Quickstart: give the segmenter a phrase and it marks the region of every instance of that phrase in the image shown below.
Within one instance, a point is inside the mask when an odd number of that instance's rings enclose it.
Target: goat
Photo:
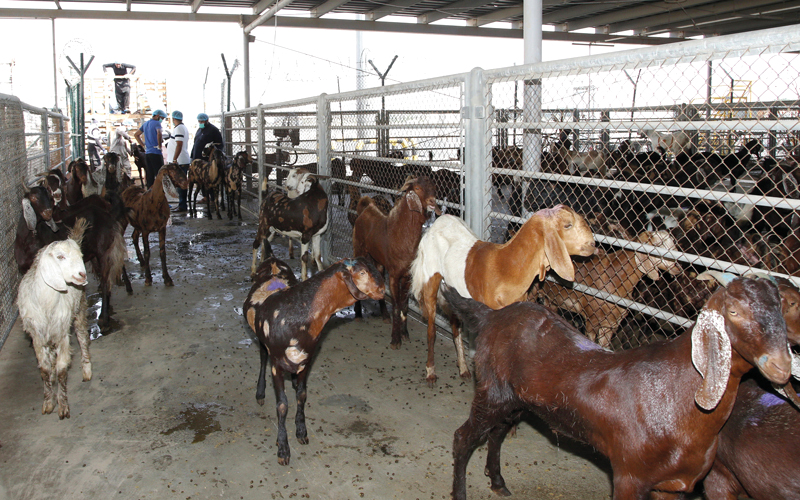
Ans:
[[[252,164],[252,160],[246,151],[240,151],[235,155],[233,160],[225,175],[225,189],[228,199],[228,217],[231,221],[234,214],[238,213],[238,219],[242,221],[241,208],[242,184],[242,176],[248,165]],[[238,196],[238,211],[234,204],[237,203]]]
[[[41,414],[48,414],[53,411],[57,401],[59,419],[70,418],[67,394],[67,378],[71,355],[69,335],[70,326],[74,326],[81,352],[83,381],[92,380],[92,369],[89,348],[89,335],[87,325],[87,304],[84,288],[87,284],[86,271],[80,249],[80,245],[87,223],[81,219],[76,224],[67,240],[54,242],[41,249],[37,254],[33,264],[21,280],[17,294],[17,304],[24,331],[31,337],[44,386],[44,400]],[[55,391],[52,384],[57,384]]]
[[[677,131],[669,133],[659,133],[652,129],[642,129],[642,135],[651,141],[652,152],[664,151],[662,152],[670,151],[676,156],[685,151],[689,151],[692,145],[690,136],[685,131]]]
[[[288,465],[290,461],[290,452],[285,425],[288,408],[288,403],[284,389],[284,371],[296,376],[297,413],[295,418],[297,439],[302,444],[308,444],[308,439],[304,411],[306,399],[306,382],[312,360],[323,329],[329,318],[337,311],[352,304],[357,300],[382,299],[384,287],[383,278],[372,265],[363,259],[352,259],[338,262],[305,281],[287,287],[286,271],[281,271],[277,265],[273,271],[261,274],[261,280],[254,284],[244,304],[243,314],[259,341],[261,361],[256,397],[260,405],[264,402],[265,371],[268,356],[272,367],[272,381],[275,394],[278,420],[277,452],[279,465]]]
[[[536,278],[543,280],[549,267],[562,277],[571,281],[575,277],[570,255],[592,256],[596,250],[593,234],[584,218],[568,207],[558,204],[555,208],[538,211],[528,219],[511,240],[501,245],[479,240],[461,219],[448,215],[440,216],[421,239],[416,257],[411,266],[412,292],[428,320],[428,351],[426,368],[428,385],[433,385],[436,380],[434,361],[435,317],[440,281],[444,280],[464,295],[468,295],[496,309],[526,298],[528,289]],[[458,360],[459,371],[462,378],[470,378],[470,373],[466,363],[461,336],[455,317],[451,315],[451,323]]]
[[[349,197],[349,205],[347,219],[353,227],[358,216],[357,208],[361,197],[360,189],[356,186],[350,185],[346,185],[347,190]],[[376,195],[371,197],[372,201],[375,205],[387,217],[393,207],[392,203],[383,195]]]
[[[392,326],[391,349],[399,349],[403,338],[408,339],[407,323],[409,278],[409,269],[416,254],[421,237],[423,225],[428,218],[428,211],[440,212],[436,204],[436,187],[428,177],[423,176],[418,178],[409,178],[400,190],[403,194],[387,216],[383,214],[369,197],[362,197],[357,208],[358,216],[354,224],[352,236],[354,257],[368,257],[376,262],[381,272],[387,271],[393,309],[392,314]],[[388,318],[385,301],[380,301],[381,311],[384,320]],[[361,304],[357,303],[355,309],[356,318],[362,317]]]
[[[84,187],[92,178],[90,175],[88,166],[83,158],[79,158],[70,162],[67,166],[68,177],[64,187],[63,192],[67,205],[72,205],[84,197]]]
[[[24,274],[33,264],[36,254],[42,246],[38,241],[38,233],[44,231],[57,232],[59,228],[53,218],[53,201],[48,194],[47,189],[42,186],[29,187],[23,183],[25,193],[21,202],[22,208],[22,213],[18,222],[14,246],[14,255],[20,272]]]
[[[800,479],[797,474],[797,469],[800,464],[800,412],[774,393],[774,389],[766,386],[762,378],[754,375],[741,382],[731,415],[719,434],[719,442],[713,467],[704,480],[705,497],[709,500],[734,499],[745,495],[756,500],[762,500],[800,498]],[[777,284],[780,292],[783,316],[787,326],[787,336],[790,344],[800,345],[800,291],[789,280],[775,277],[767,277]],[[795,378],[800,378],[800,358],[795,354],[791,371]],[[785,386],[785,395],[796,404],[797,394],[791,384]],[[714,273],[715,279],[722,279],[720,273]]]
[[[103,166],[105,173],[105,177],[104,186],[106,191],[113,191],[119,194],[132,185],[132,181],[125,173],[122,168],[120,157],[117,153],[109,152],[103,156]]]
[[[581,152],[570,149],[571,142],[569,139],[555,143],[556,148],[553,154],[557,157],[556,164],[565,164],[567,170],[570,174],[596,172],[603,178],[606,174],[606,160],[608,156],[607,152],[603,151],[591,150],[587,152]]]
[[[122,198],[128,210],[128,220],[134,229],[132,236],[138,260],[145,272],[145,286],[152,286],[152,277],[149,263],[150,255],[149,233],[158,231],[159,237],[159,250],[162,267],[162,274],[165,286],[173,286],[173,282],[168,272],[166,261],[166,228],[170,219],[170,209],[166,196],[168,194],[173,197],[177,197],[176,186],[182,189],[188,189],[188,183],[187,176],[177,164],[171,163],[160,168],[152,187],[146,191],[140,186],[131,186],[122,193]],[[144,254],[140,251],[139,244],[140,233],[143,240]]]
[[[216,211],[217,217],[221,220],[220,205],[218,200],[220,187],[222,186],[222,180],[225,175],[225,162],[223,152],[212,146],[209,156],[209,161],[197,159],[193,160],[189,167],[188,178],[187,176],[189,204],[189,212],[192,217],[197,217],[197,199],[198,191],[202,191],[207,203],[207,217],[213,220],[213,212]],[[196,185],[198,189],[192,192]]]
[[[621,249],[614,252],[609,253],[575,264],[575,283],[579,283],[625,299],[629,299],[640,280],[646,275],[652,280],[658,280],[660,276],[659,270],[664,270],[675,276],[682,271],[680,264],[660,257],[625,249]],[[586,336],[607,348],[620,324],[628,313],[628,309],[594,296],[578,292],[549,281],[541,283],[540,296],[551,309],[562,308],[583,316],[585,320]],[[675,242],[669,234],[663,231],[650,232],[644,231],[636,238],[636,242],[670,250],[676,250]]]
[[[146,156],[144,147],[137,143],[133,143],[131,147],[132,154],[134,157],[134,162],[138,170],[142,189],[145,187],[145,176],[144,172],[146,172]]]
[[[395,188],[403,183],[405,179],[401,172],[392,165],[392,159],[403,159],[405,155],[402,150],[393,150],[386,155],[389,160],[379,159],[371,159],[353,158],[350,164],[350,168],[353,176],[358,182],[362,182],[363,177],[366,176],[377,186],[388,188]]]
[[[287,194],[276,191],[264,197],[260,208],[258,229],[253,244],[253,255],[251,267],[251,278],[255,277],[257,254],[260,246],[262,261],[272,254],[270,242],[276,233],[301,240],[301,277],[304,281],[307,277],[308,259],[306,253],[310,245],[318,270],[322,271],[321,251],[320,247],[321,235],[328,228],[328,198],[319,181],[316,177],[306,172],[306,182],[311,183],[306,191],[294,198],[290,198]]]
[[[466,466],[473,451],[486,436],[489,440],[486,473],[490,478],[492,490],[501,495],[510,495],[500,471],[500,450],[504,436],[522,411],[529,411],[544,419],[556,431],[590,445],[610,459],[613,475],[613,498],[646,500],[654,490],[672,495],[691,491],[712,466],[719,433],[731,411],[741,377],[755,366],[772,382],[785,384],[791,373],[791,361],[778,288],[768,280],[740,278],[713,293],[691,331],[676,338],[613,354],[588,340],[562,318],[541,305],[528,302],[516,303],[499,310],[460,296],[456,289],[444,288],[445,297],[464,324],[477,334],[476,368],[478,379],[469,419],[455,432],[453,450],[454,458],[453,499],[466,499]]]

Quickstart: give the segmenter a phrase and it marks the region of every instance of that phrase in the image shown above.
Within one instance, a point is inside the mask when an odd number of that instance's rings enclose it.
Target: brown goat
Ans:
[[[202,191],[203,195],[206,199],[207,207],[207,218],[213,219],[213,211],[216,211],[217,217],[221,220],[220,207],[218,199],[220,189],[225,172],[225,164],[224,157],[221,151],[213,147],[208,162],[202,160],[196,159],[190,164],[187,182],[188,186],[189,210],[191,216],[196,218],[197,212],[197,197],[198,191]],[[195,185],[198,189],[192,193],[192,189]]]
[[[441,213],[436,205],[436,187],[428,177],[409,178],[400,190],[403,194],[387,216],[382,213],[369,197],[362,197],[357,207],[358,215],[354,225],[352,238],[355,257],[369,257],[377,263],[380,270],[388,272],[392,304],[392,332],[391,347],[396,350],[401,346],[402,338],[408,338],[406,319],[408,310],[409,268],[416,254],[422,231],[422,227],[428,217],[428,210]],[[382,316],[387,320],[385,301],[380,301]],[[356,318],[362,317],[360,303],[356,303]]]
[[[574,271],[570,255],[592,256],[596,250],[593,234],[584,218],[569,207],[560,205],[534,213],[523,225],[511,240],[503,244],[480,241],[461,219],[446,214],[438,218],[422,238],[416,258],[411,267],[412,293],[420,303],[428,321],[428,355],[426,367],[428,385],[436,382],[434,362],[435,318],[439,287],[442,279],[463,294],[468,295],[496,309],[526,298],[528,289],[536,278],[543,280],[548,269],[552,268],[559,276],[570,281],[574,279]],[[461,378],[471,377],[465,358],[457,321],[451,315],[451,323],[458,359]]]
[[[770,381],[784,385],[790,376],[791,362],[778,288],[766,279],[734,279],[726,288],[720,287],[709,300],[693,329],[678,338],[612,354],[588,340],[558,315],[537,304],[522,301],[495,311],[480,303],[460,296],[455,290],[444,287],[443,294],[467,328],[473,328],[477,335],[476,367],[478,379],[469,419],[454,434],[453,499],[466,499],[466,467],[473,450],[488,437],[486,473],[496,494],[510,495],[501,473],[501,444],[520,412],[529,411],[544,419],[557,432],[588,444],[609,458],[613,472],[613,499],[646,500],[654,490],[673,497],[680,493],[691,492],[713,464],[719,434],[732,409],[741,377],[755,366]]]
[[[168,272],[166,261],[166,229],[170,216],[170,209],[166,196],[167,192],[170,196],[177,197],[176,186],[182,189],[188,189],[188,181],[186,175],[176,163],[170,163],[160,169],[152,187],[146,191],[140,186],[131,186],[122,193],[122,199],[128,210],[128,220],[134,229],[132,236],[138,260],[145,270],[145,286],[153,285],[149,262],[150,254],[149,233],[158,231],[159,237],[159,250],[162,267],[162,275],[166,286],[173,286],[173,282]],[[139,234],[143,237],[144,254],[139,250]]]
[[[357,186],[349,185],[345,185],[346,189],[349,195],[348,220],[353,227],[358,216],[357,208],[361,197],[360,191]],[[376,207],[385,215],[386,215],[387,217],[393,206],[384,196],[379,195],[371,197],[371,198]]]
[[[225,174],[225,190],[228,200],[228,217],[230,221],[234,214],[238,214],[238,220],[242,220],[241,207],[242,185],[242,178],[243,174],[252,161],[249,155],[246,151],[240,151],[235,155],[231,164]],[[235,206],[238,202],[238,211]]]
[[[639,281],[646,275],[654,281],[660,278],[659,270],[664,270],[675,276],[681,272],[681,266],[675,262],[659,257],[626,249],[621,249],[617,251],[596,256],[592,259],[575,264],[575,282],[629,300]],[[628,309],[594,296],[578,292],[546,280],[540,287],[540,297],[545,305],[554,310],[560,308],[582,315],[585,320],[586,336],[607,349],[622,320],[628,315]],[[671,236],[663,231],[650,232],[646,230],[636,238],[636,242],[675,251],[675,243]]]

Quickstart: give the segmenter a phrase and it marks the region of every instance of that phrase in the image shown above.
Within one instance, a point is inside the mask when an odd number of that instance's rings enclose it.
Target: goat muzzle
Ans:
[[[787,351],[779,356],[772,356],[765,354],[757,359],[757,366],[764,376],[774,383],[781,385],[787,384],[791,375],[791,366],[792,360],[788,348]]]

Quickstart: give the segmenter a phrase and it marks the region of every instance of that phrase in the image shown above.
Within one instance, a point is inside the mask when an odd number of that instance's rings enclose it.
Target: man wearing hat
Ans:
[[[161,152],[162,136],[162,130],[161,121],[167,117],[166,113],[162,110],[158,109],[153,112],[152,118],[144,123],[134,134],[136,141],[145,148],[146,174],[146,185],[149,189],[153,184],[160,168],[164,165],[164,159]],[[144,134],[144,141],[141,139]]]
[[[224,150],[224,142],[219,129],[208,121],[209,119],[208,115],[204,113],[199,113],[197,117],[199,127],[195,135],[194,144],[191,154],[191,159],[203,159],[203,149],[210,143],[215,143],[219,145],[218,149]]]
[[[172,140],[168,141],[167,156],[167,162],[176,163],[184,172],[188,174],[188,170],[191,159],[189,153],[188,144],[189,134],[188,129],[183,123],[183,113],[177,110],[172,112],[171,116],[172,122],[174,128],[171,132]],[[179,196],[179,205],[171,211],[175,212],[187,212],[187,190],[179,188],[177,188]]]

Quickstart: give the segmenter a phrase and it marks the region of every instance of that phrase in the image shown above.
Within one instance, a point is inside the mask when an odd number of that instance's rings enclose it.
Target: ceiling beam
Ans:
[[[131,6],[132,0],[126,0],[126,11],[131,11]]]
[[[365,17],[369,21],[374,21],[393,14],[421,2],[423,0],[395,0],[371,11],[367,12]]]
[[[319,6],[314,8],[310,12],[312,17],[318,18],[332,11],[342,5],[348,2],[350,0],[329,0]]]
[[[193,13],[197,13],[199,9],[202,5],[204,2],[204,0],[194,0],[191,7],[191,12]]]
[[[685,24],[693,19],[704,18],[710,15],[728,14],[737,10],[743,12],[764,10],[760,7],[776,4],[776,0],[750,0],[745,4],[739,0],[729,1],[690,9],[676,9],[670,12],[652,16],[640,17],[636,19],[631,16],[626,20],[610,23],[609,28],[610,32],[617,32],[640,29],[649,31],[655,27],[664,27],[668,25]],[[778,6],[789,6],[784,2],[779,2]],[[800,4],[800,1],[793,1],[788,4]],[[747,5],[747,9],[742,9],[743,5]]]
[[[58,10],[61,10],[62,8],[60,4],[59,0],[54,0],[54,2]]]
[[[275,16],[275,14],[285,7],[289,5],[296,0],[278,0],[277,3],[260,15],[259,15],[257,19],[248,24],[244,27],[244,31],[247,35],[256,27],[262,24],[268,20]]]
[[[436,21],[454,16],[468,10],[483,6],[486,4],[486,0],[459,0],[436,9],[425,12],[417,17],[417,22],[421,24],[430,24]]]
[[[542,24],[560,24],[565,22],[570,19],[578,17],[593,15],[599,12],[605,12],[615,7],[618,4],[614,2],[592,2],[573,7],[559,8],[547,13],[543,13],[542,20]]]
[[[252,11],[253,15],[258,15],[260,14],[272,4],[274,3],[274,0],[262,0],[260,1],[254,5]]]
[[[572,31],[587,28],[604,26],[632,19],[642,18],[650,16],[673,13],[671,15],[678,15],[686,9],[686,8],[699,5],[707,4],[712,0],[685,0],[679,3],[673,2],[662,2],[631,8],[621,9],[596,15],[589,18],[572,20],[564,17],[562,22],[568,22],[568,30]],[[742,4],[741,0],[738,0],[740,5]]]
[[[499,22],[509,18],[519,16],[523,14],[523,6],[513,7],[499,10],[489,14],[468,20],[468,25],[475,26],[481,26],[495,22]]]

